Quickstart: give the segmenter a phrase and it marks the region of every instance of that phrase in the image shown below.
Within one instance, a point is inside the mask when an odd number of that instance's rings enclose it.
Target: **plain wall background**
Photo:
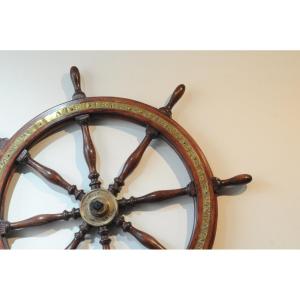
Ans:
[[[9,137],[25,123],[41,112],[71,98],[73,91],[68,75],[70,66],[77,65],[81,72],[83,89],[88,96],[119,96],[135,99],[157,107],[162,106],[178,84],[185,83],[187,92],[173,110],[173,116],[196,140],[205,154],[215,175],[222,178],[227,178],[240,173],[250,173],[254,179],[245,192],[239,195],[219,197],[219,213],[218,228],[214,248],[300,248],[300,193],[298,189],[299,182],[300,150],[300,85],[300,52],[294,52],[82,52],[69,51],[65,52],[0,52],[0,94],[1,112],[0,137]],[[127,217],[135,226],[152,234],[169,248],[185,247],[192,228],[193,205],[187,196],[160,206],[148,206]],[[124,196],[140,195],[153,190],[184,186],[189,180],[181,162],[164,143],[155,142],[146,154],[138,169],[129,179]],[[92,134],[99,153],[98,163],[104,186],[108,185],[117,174],[128,156],[145,134],[143,128],[120,121],[100,120],[97,128],[92,126]],[[51,186],[33,174],[20,175],[19,181],[13,193],[8,216],[10,220],[19,220],[40,213],[61,211],[79,205],[58,189]],[[70,181],[81,187],[87,187],[87,169],[82,156],[81,133],[76,125],[44,141],[33,153],[39,161],[56,169]],[[58,224],[29,232],[13,243],[13,248],[64,248],[77,230],[77,222]],[[115,247],[126,248],[140,247],[136,242],[124,233],[113,240]],[[97,237],[91,245],[83,243],[82,247],[98,248]]]

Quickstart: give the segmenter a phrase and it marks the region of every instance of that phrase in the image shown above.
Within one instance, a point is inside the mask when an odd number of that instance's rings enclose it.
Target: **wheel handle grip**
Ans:
[[[234,186],[242,185],[250,183],[252,180],[252,176],[247,174],[241,174],[231,178],[223,180],[220,179],[215,177],[212,178],[214,190],[216,193],[222,189],[223,187]]]
[[[82,98],[86,97],[85,93],[82,92],[81,88],[81,84],[80,73],[77,67],[76,66],[72,66],[70,70],[70,75],[75,92],[72,97],[73,100]]]

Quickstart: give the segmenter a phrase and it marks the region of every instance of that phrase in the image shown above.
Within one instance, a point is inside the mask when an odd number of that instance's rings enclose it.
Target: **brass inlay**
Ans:
[[[52,113],[37,121],[23,132],[23,133],[15,138],[11,145],[3,155],[0,161],[0,177],[3,176],[9,161],[16,152],[22,150],[18,148],[31,136],[38,130],[47,125],[49,125],[59,119],[80,112],[85,113],[86,110],[93,109],[108,110],[106,109],[114,110],[129,111],[134,114],[143,116],[145,118],[153,122],[167,131],[180,142],[196,168],[199,179],[199,183],[201,187],[203,204],[202,219],[202,223],[200,233],[197,241],[196,248],[203,248],[208,232],[210,217],[211,206],[208,182],[201,159],[186,137],[175,127],[165,119],[154,113],[143,108],[130,104],[107,101],[108,100],[99,100],[91,102],[84,102],[73,104],[66,104],[67,106]]]

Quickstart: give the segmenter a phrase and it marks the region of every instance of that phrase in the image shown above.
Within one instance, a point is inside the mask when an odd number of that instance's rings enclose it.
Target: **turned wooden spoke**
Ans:
[[[103,249],[105,250],[109,250],[110,248],[111,239],[109,237],[109,231],[107,227],[108,226],[103,226],[99,228],[98,232],[100,235],[100,244],[101,244]]]
[[[83,144],[84,156],[88,166],[89,170],[89,178],[91,181],[90,185],[91,189],[95,189],[100,188],[101,184],[99,180],[98,181],[99,175],[98,171],[97,173],[96,162],[96,152],[90,133],[88,124],[89,116],[90,115],[85,115],[81,116],[76,118],[76,119],[79,123],[80,124],[83,136]]]
[[[148,203],[158,202],[173,198],[184,195],[196,196],[196,192],[195,187],[193,182],[192,182],[183,188],[171,190],[166,190],[156,191],[143,196],[137,197],[130,197],[129,199],[123,198],[118,201],[119,205],[119,207],[124,208],[129,208],[135,206],[133,205]]]
[[[47,180],[53,184],[59,186],[67,191],[70,195],[74,195],[77,200],[82,200],[80,199],[84,196],[84,192],[82,190],[78,190],[76,186],[72,185],[62,178],[62,176],[60,175],[55,171],[42,165],[33,159],[31,157],[28,151],[24,150],[18,158],[17,161],[19,163],[30,167],[37,172]]]
[[[144,138],[140,144],[136,149],[129,157],[125,163],[120,175],[114,179],[114,183],[109,186],[109,191],[115,195],[117,195],[121,190],[121,189],[124,185],[125,180],[133,171],[138,165],[141,160],[144,153],[147,148],[152,140],[154,138],[158,136],[158,132],[149,126],[146,131],[146,134]]]
[[[155,238],[148,234],[140,230],[139,230],[132,226],[131,222],[126,222],[123,216],[122,216],[117,219],[117,225],[121,227],[122,228],[124,232],[128,232],[133,236],[142,244],[146,247],[150,249],[165,249],[165,247],[160,244]]]
[[[84,222],[79,226],[80,230],[76,233],[75,234],[74,238],[71,242],[66,248],[66,250],[70,250],[77,249],[77,248],[82,241],[84,240],[86,235],[89,231],[91,227],[91,226]]]
[[[66,221],[72,218],[76,219],[76,218],[80,217],[80,213],[79,209],[74,209],[70,211],[66,211],[66,210],[61,213],[55,214],[43,214],[32,217],[28,219],[16,222],[2,222],[3,224],[2,231],[0,228],[0,233],[6,234],[7,233],[14,230],[23,229],[29,227],[31,227],[43,225],[53,222],[61,220],[65,220]]]

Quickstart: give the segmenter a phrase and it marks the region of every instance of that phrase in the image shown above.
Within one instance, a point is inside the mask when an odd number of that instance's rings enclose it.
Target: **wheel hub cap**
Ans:
[[[109,191],[102,189],[96,189],[86,194],[81,200],[80,213],[85,222],[93,226],[103,226],[108,224],[113,221],[118,211],[118,204],[116,199]]]

